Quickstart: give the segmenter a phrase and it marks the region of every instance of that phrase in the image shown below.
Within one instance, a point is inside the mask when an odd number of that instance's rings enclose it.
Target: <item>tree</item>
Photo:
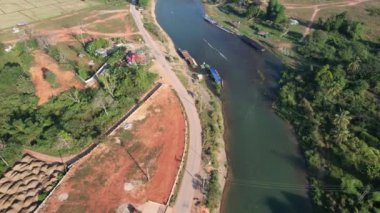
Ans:
[[[73,88],[71,89],[64,94],[67,99],[71,100],[75,103],[80,103],[81,101],[80,97],[80,93],[78,89]]]
[[[33,84],[30,80],[30,78],[29,78],[24,75],[20,75],[16,82],[16,87],[19,92],[25,94],[33,94],[35,92],[35,88]]]
[[[333,130],[335,136],[336,142],[340,143],[345,142],[347,141],[350,134],[348,127],[349,123],[350,125],[350,120],[353,119],[349,116],[349,112],[347,111],[343,111],[341,114],[337,115],[335,115],[335,117],[333,121],[334,127],[335,125],[334,132]]]
[[[281,88],[279,96],[282,104],[285,106],[287,105],[290,106],[294,106],[296,103],[296,88],[294,84],[290,83],[288,83]]]
[[[114,93],[117,87],[117,80],[116,75],[111,74],[108,72],[106,72],[99,77],[99,79],[101,82],[105,90],[110,94],[113,99],[114,97]]]
[[[248,7],[246,15],[249,19],[255,18],[259,17],[262,12],[259,5],[253,4],[252,4]]]
[[[114,101],[113,98],[105,94],[106,93],[102,90],[101,90],[97,92],[92,102],[93,109],[102,108],[107,115],[108,115],[108,111],[107,110],[108,106],[110,106],[113,102]]]
[[[359,69],[360,67],[361,59],[357,57],[350,63],[349,62],[348,68],[348,72],[352,73],[356,73]]]
[[[96,50],[100,48],[106,48],[109,44],[108,40],[107,40],[103,38],[97,38],[99,39],[95,39],[85,44],[85,48],[86,52],[94,56],[96,55]]]
[[[286,21],[287,19],[285,13],[285,8],[284,6],[280,4],[278,0],[270,0],[268,4],[267,9],[266,15],[268,19],[273,21],[276,23],[282,23]]]
[[[342,12],[342,13],[332,16],[328,18],[324,21],[321,19],[319,19],[319,25],[324,29],[329,32],[331,31],[338,32],[345,36],[354,40],[356,40],[360,38],[364,30],[363,25],[363,23],[349,20],[347,16],[347,12]]]
[[[345,175],[345,176],[341,178],[341,187],[343,188],[345,192],[351,194],[359,196],[358,195],[360,194],[358,190],[363,188],[363,183],[358,179],[349,175]]]

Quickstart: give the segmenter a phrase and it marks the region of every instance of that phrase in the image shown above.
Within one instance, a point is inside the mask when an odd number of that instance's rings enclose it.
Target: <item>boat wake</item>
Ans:
[[[227,61],[228,61],[228,58],[221,52],[216,48],[211,45],[206,39],[203,39],[204,42],[211,48],[217,52],[218,52],[221,57]]]

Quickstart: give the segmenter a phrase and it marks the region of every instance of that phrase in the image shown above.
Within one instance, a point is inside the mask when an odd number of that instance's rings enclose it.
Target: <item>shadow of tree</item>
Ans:
[[[282,193],[285,198],[287,202],[282,201],[277,198],[273,197],[267,198],[266,202],[268,206],[271,210],[271,212],[276,213],[305,213],[312,212],[312,209],[311,204],[308,198],[303,196],[302,196],[289,192],[282,191],[281,193]]]

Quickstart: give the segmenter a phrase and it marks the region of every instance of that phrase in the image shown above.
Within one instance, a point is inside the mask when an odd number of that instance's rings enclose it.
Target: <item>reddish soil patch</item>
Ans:
[[[185,120],[179,100],[170,88],[164,86],[150,99],[143,106],[136,116],[144,115],[144,120],[134,120],[131,134],[127,137],[120,132],[111,138],[105,143],[98,146],[88,157],[77,164],[71,169],[62,183],[47,201],[41,212],[71,212],[75,210],[81,212],[112,212],[125,203],[131,204],[137,207],[149,200],[163,204],[167,203],[178,170],[183,152],[185,139]],[[68,193],[68,200],[60,201],[59,196]],[[149,180],[146,178],[148,172]]]
[[[50,97],[55,96],[73,87],[80,89],[84,89],[84,84],[78,80],[73,72],[61,70],[56,62],[42,51],[37,49],[33,54],[35,62],[33,66],[31,67],[30,71],[31,75],[31,79],[35,86],[36,90],[36,95],[39,99],[38,105],[46,103]],[[54,88],[44,79],[43,74],[43,69],[48,69],[56,75],[56,80],[60,87]]]

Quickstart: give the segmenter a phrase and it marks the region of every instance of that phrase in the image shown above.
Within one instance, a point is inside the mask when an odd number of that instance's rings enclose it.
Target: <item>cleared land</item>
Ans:
[[[56,163],[47,163],[36,159],[28,155],[26,155],[1,177],[0,182],[0,212],[33,212],[38,205],[39,197],[44,192],[50,191],[54,186],[56,181],[58,181],[59,175],[63,173],[64,167],[62,164]]]
[[[101,5],[101,1],[97,0],[89,0],[85,1],[75,0],[40,0],[36,1],[30,0],[0,0],[0,29],[8,28],[16,25],[20,23],[27,23],[47,18],[58,16],[75,11],[98,5]]]
[[[42,212],[71,212],[75,210],[82,212],[111,212],[130,204],[138,208],[149,200],[155,202],[163,204],[167,202],[171,190],[174,183],[183,152],[185,136],[185,120],[179,100],[169,87],[162,87],[140,108],[126,121],[133,126],[131,130],[121,129],[105,143],[99,145],[87,158],[82,160],[70,170],[65,180],[47,201],[46,205],[42,208]],[[67,195],[67,199],[59,199]]]
[[[31,79],[35,86],[36,91],[36,95],[39,99],[38,105],[46,103],[50,97],[55,96],[61,93],[74,87],[78,89],[82,89],[86,86],[78,79],[77,79],[74,73],[70,71],[61,70],[56,62],[42,51],[41,50],[37,50],[33,52],[34,60],[34,65],[30,68]],[[56,80],[59,86],[54,87],[44,78],[43,69],[47,69],[56,75]]]
[[[296,18],[307,23],[306,26],[303,26],[303,34],[306,35],[309,33],[313,23],[314,23],[320,18],[324,18],[346,11],[348,12],[348,16],[354,20],[361,21],[365,24],[365,28],[364,39],[375,40],[377,39],[380,32],[380,30],[378,27],[379,22],[379,18],[375,16],[371,16],[367,10],[371,8],[379,8],[380,6],[379,1],[371,0],[351,0],[341,1],[337,0],[323,1],[314,1],[292,0],[282,0],[287,10],[286,11],[287,15],[291,17]]]
[[[100,37],[111,38],[117,37],[121,38],[130,39],[137,30],[131,17],[128,10],[124,9],[118,10],[86,11],[82,13],[74,14],[69,14],[52,20],[48,20],[33,24],[24,28],[33,31],[33,37],[38,37],[43,38],[51,44],[57,44],[58,48],[66,58],[77,61],[82,66],[86,66],[90,60],[87,57],[79,58],[77,53],[70,46],[78,49],[82,48],[81,43]],[[45,103],[53,96],[55,96],[73,87],[80,89],[84,89],[84,84],[77,78],[73,72],[64,70],[50,57],[40,50],[33,52],[34,59],[34,63],[30,70],[32,80],[36,88],[36,95],[39,99],[38,105]],[[49,82],[44,79],[42,69],[47,69],[53,72],[57,78],[57,87],[52,86]],[[8,40],[6,39],[2,42],[13,43],[18,41],[21,37]],[[95,1],[86,1],[85,4],[92,5]],[[95,68],[102,65],[95,60]],[[59,4],[65,3],[70,4],[70,1],[60,1]],[[11,4],[22,8],[17,2]],[[6,21],[2,21],[0,15],[0,24]],[[56,2],[52,0],[47,1]],[[24,29],[22,26],[21,31]]]

